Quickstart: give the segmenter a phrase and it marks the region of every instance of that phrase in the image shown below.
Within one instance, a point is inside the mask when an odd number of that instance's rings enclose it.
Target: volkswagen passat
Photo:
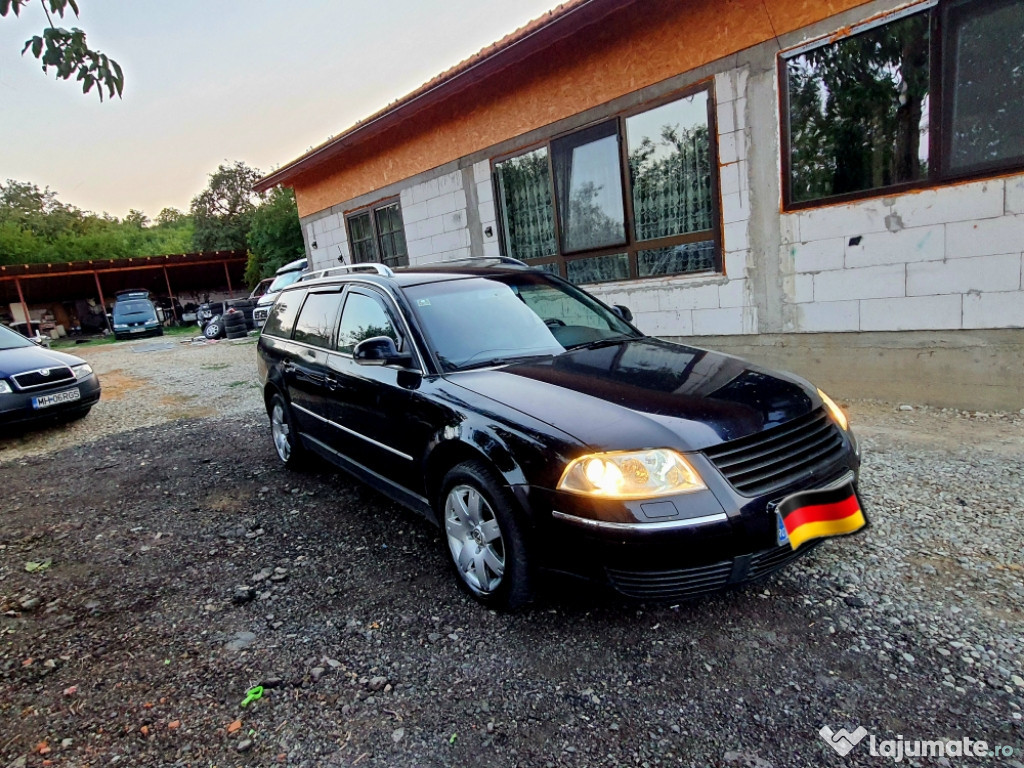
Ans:
[[[486,605],[510,609],[532,598],[539,573],[549,569],[581,576],[641,599],[677,599],[759,579],[799,557],[828,536],[850,533],[867,525],[857,494],[858,450],[845,416],[832,400],[804,380],[715,352],[648,337],[631,325],[629,309],[605,305],[561,278],[503,261],[471,260],[459,264],[396,270],[379,265],[361,265],[311,274],[279,293],[258,345],[258,362],[276,455],[288,466],[301,465],[312,451],[438,524],[454,572],[463,588]]]

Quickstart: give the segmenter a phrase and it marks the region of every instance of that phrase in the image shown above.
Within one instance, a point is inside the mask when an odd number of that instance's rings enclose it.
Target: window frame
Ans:
[[[958,171],[948,169],[948,160],[952,147],[949,89],[953,87],[955,57],[952,53],[951,26],[948,21],[951,14],[982,0],[923,0],[850,26],[847,33],[837,38],[836,33],[827,34],[777,53],[777,75],[779,102],[782,211],[786,213],[946,186],[966,181],[981,180],[1024,170],[1024,159],[998,161]],[[788,62],[809,51],[827,46],[914,15],[928,14],[929,43],[928,170],[920,180],[831,195],[807,201],[793,201],[791,121]],[[1001,6],[1014,0],[996,0]]]
[[[595,119],[573,129],[559,132],[490,159],[491,180],[501,254],[516,258],[509,251],[505,238],[506,225],[496,169],[497,164],[544,148],[546,152],[552,207],[555,254],[525,262],[532,267],[556,264],[556,275],[568,280],[568,262],[626,253],[628,263],[628,276],[619,280],[586,284],[592,285],[686,277],[704,277],[724,274],[723,229],[718,152],[717,103],[713,78],[707,78],[665,95]],[[647,240],[637,240],[633,200],[633,186],[629,165],[626,119],[695,95],[706,92],[712,217],[711,229]],[[625,228],[625,242],[617,245],[582,251],[563,251],[563,235],[560,218],[561,214],[556,182],[552,146],[556,141],[592,130],[600,125],[615,122]],[[711,270],[642,276],[638,273],[638,252],[711,240],[714,245],[713,264]]]
[[[361,263],[383,263],[382,258],[381,234],[377,221],[377,211],[396,205],[402,220],[402,233],[405,244],[405,253],[396,264],[387,265],[391,267],[409,266],[408,241],[406,236],[404,216],[402,212],[400,196],[394,196],[371,204],[345,214],[345,225],[349,248],[350,260],[352,264]],[[364,215],[368,216],[374,252],[374,258],[371,262],[356,261],[354,242],[352,233],[351,220]]]

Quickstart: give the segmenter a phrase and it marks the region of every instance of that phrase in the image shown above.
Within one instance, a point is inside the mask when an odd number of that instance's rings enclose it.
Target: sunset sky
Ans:
[[[153,218],[166,206],[187,210],[192,197],[200,192],[219,163],[240,160],[267,173],[412,90],[444,70],[555,6],[556,0],[379,0],[372,2],[301,0],[273,3],[262,0],[177,0],[165,2],[130,0],[78,0],[82,18],[65,17],[62,26],[84,28],[90,45],[118,61],[125,71],[124,98],[100,102],[94,92],[84,96],[79,85],[43,74],[37,60],[20,54],[23,43],[46,25],[41,3],[35,0],[17,17],[0,18],[0,180],[15,179],[54,189],[62,201],[86,210],[122,217],[133,207]]]

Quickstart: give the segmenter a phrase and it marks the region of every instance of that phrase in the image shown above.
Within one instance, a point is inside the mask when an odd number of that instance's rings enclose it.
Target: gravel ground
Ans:
[[[552,581],[532,609],[508,616],[483,610],[460,593],[445,566],[436,529],[361,486],[320,466],[295,474],[277,466],[255,382],[251,342],[203,346],[128,344],[82,351],[102,376],[105,398],[83,422],[0,443],[0,479],[6,488],[0,540],[0,766],[183,765],[412,766],[879,766],[888,741],[971,739],[1016,749],[1013,758],[903,758],[906,765],[1024,765],[1024,416],[956,412],[861,401],[848,403],[866,455],[861,488],[873,525],[864,535],[830,542],[765,584],[678,605],[627,604],[574,582]],[[825,725],[871,733],[842,758],[817,733]],[[262,683],[265,696],[241,708],[247,688]]]

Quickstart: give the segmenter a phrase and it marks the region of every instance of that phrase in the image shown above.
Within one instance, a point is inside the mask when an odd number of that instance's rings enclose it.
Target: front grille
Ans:
[[[45,368],[14,375],[13,379],[19,390],[37,390],[57,387],[65,385],[70,382],[74,382],[76,377],[72,370],[66,366],[58,366],[51,368]]]
[[[803,544],[798,550],[793,550],[788,544],[771,549],[756,553],[751,558],[747,579],[753,581],[769,575],[779,570],[798,558],[802,557],[820,544],[823,539],[817,539]]]
[[[822,408],[807,415],[773,428],[710,448],[703,452],[739,493],[748,496],[756,496],[779,489],[829,468],[844,455],[843,442],[839,430]]]
[[[728,583],[733,567],[732,559],[700,567],[662,571],[630,571],[607,568],[606,573],[613,587],[627,597],[646,599],[671,599],[689,597],[721,589]]]

